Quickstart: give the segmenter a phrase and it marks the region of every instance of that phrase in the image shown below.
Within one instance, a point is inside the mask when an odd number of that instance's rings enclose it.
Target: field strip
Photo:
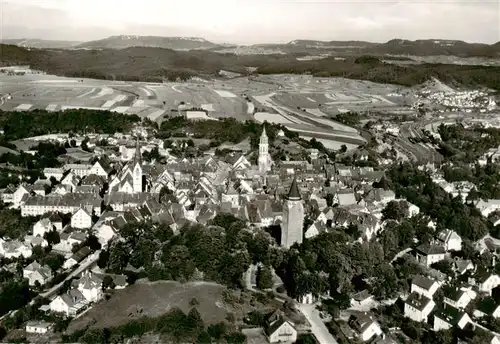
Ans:
[[[307,97],[307,101],[308,100],[315,103],[317,102],[313,99],[309,97]]]
[[[96,110],[102,110],[102,108],[100,107],[91,107],[81,106],[75,105],[77,106],[67,105],[63,105],[65,106],[61,106],[61,110],[79,109]]]
[[[383,102],[387,103],[389,105],[395,106],[396,104],[390,101],[384,97],[379,95],[367,95],[380,101]]]
[[[325,93],[325,95],[324,93],[325,97],[331,100],[339,100],[331,94]]]
[[[279,114],[274,114],[263,112],[259,112],[254,115],[255,120],[256,120],[261,123],[265,121],[267,121],[271,123],[280,124],[292,124],[293,122],[283,116]]]
[[[233,93],[229,91],[225,90],[214,90],[220,97],[225,98],[236,98],[237,96]]]
[[[172,90],[174,90],[174,91],[179,93],[183,93],[183,92],[177,89],[175,85],[171,86]]]
[[[325,130],[311,130],[296,128],[294,128],[290,130],[292,130],[300,133],[321,134],[325,134],[329,135],[330,134],[338,137],[342,137],[361,140],[364,140],[359,134],[355,133],[350,133],[343,131],[336,131],[332,132]]]
[[[31,104],[22,104],[18,105],[15,109],[16,110],[18,110],[25,111],[30,109],[34,106]]]
[[[146,117],[152,121],[154,121],[160,117],[165,113],[165,110],[163,110],[159,109],[159,110],[152,112]]]
[[[56,111],[58,106],[58,104],[49,104],[46,109],[48,111]]]
[[[112,111],[119,113],[125,114],[130,108],[131,107],[125,106],[118,106],[120,107],[115,107]]]
[[[253,103],[251,102],[247,102],[247,114],[253,114],[254,110],[255,112],[255,107]]]
[[[140,99],[136,100],[135,100],[132,105],[132,107],[143,107],[145,103],[144,100]]]
[[[95,89],[97,88],[92,88],[91,90],[80,95],[75,98],[82,98],[88,96],[97,90]]]
[[[139,88],[147,94],[145,95],[149,97],[154,95],[153,91],[145,87],[144,87]]]
[[[127,99],[127,96],[123,95],[119,95],[117,96],[112,100],[115,102],[119,102],[123,101]]]
[[[201,107],[203,109],[210,112],[214,112],[215,110],[214,106],[212,105],[214,104],[202,104]]]
[[[113,94],[114,92],[113,88],[105,87],[103,88],[102,88],[98,94],[90,98],[93,99],[99,98],[104,96]]]
[[[105,108],[111,108],[114,104],[115,106],[116,102],[112,100],[109,100],[107,101],[100,107]]]

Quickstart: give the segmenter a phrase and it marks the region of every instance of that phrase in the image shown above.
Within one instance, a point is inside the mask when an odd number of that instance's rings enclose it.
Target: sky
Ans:
[[[227,42],[241,44],[270,43],[280,43],[298,39],[333,40],[358,40],[376,42],[385,42],[393,38],[410,39],[452,39],[491,44],[500,41],[500,0],[423,0],[419,1],[325,0],[312,1],[248,0],[8,0],[0,0],[0,35],[4,38],[31,38],[84,41],[104,38],[113,35],[197,36],[219,43]]]

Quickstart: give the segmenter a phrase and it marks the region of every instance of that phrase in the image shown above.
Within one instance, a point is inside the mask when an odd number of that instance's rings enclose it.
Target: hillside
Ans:
[[[83,49],[123,49],[133,47],[152,47],[176,50],[212,49],[218,45],[201,38],[195,37],[171,37],[149,36],[140,36],[122,35],[120,36],[113,36],[99,40],[86,42],[78,45],[76,48]]]
[[[1,43],[13,45],[26,48],[47,49],[67,49],[72,48],[77,45],[82,43],[81,42],[71,41],[46,40],[38,39],[30,39],[23,38],[19,39],[5,39],[1,41]]]
[[[434,77],[450,85],[475,86],[484,86],[500,91],[500,67],[488,66],[475,66],[448,64],[427,64],[397,65],[382,62],[379,58],[367,56],[348,57],[344,60],[338,60],[333,57],[316,60],[298,61],[295,55],[245,55],[223,54],[205,50],[177,51],[168,49],[136,47],[119,50],[110,49],[100,50],[28,50],[10,45],[0,45],[1,60],[5,65],[28,64],[34,69],[42,70],[52,74],[74,77],[85,77],[115,80],[144,81],[156,81],[186,79],[195,76],[216,76],[222,70],[246,74],[249,66],[255,67],[258,74],[310,74],[323,77],[333,76],[410,86],[418,85]]]

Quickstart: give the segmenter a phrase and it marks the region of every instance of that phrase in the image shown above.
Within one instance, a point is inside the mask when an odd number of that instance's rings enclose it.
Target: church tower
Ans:
[[[134,193],[139,193],[143,191],[142,179],[143,175],[142,166],[142,157],[139,143],[139,139],[137,136],[136,145],[136,149],[133,161],[133,189]]]
[[[282,246],[288,249],[295,243],[301,244],[303,240],[304,210],[299,189],[297,183],[295,176],[291,185],[290,190],[283,207],[283,215],[281,229],[281,246]]]
[[[265,127],[264,125],[263,130],[260,138],[259,147],[259,154],[258,158],[259,172],[262,175],[266,174],[267,171],[268,173],[271,169],[272,162],[271,158],[269,154],[269,148],[268,137],[266,133]]]

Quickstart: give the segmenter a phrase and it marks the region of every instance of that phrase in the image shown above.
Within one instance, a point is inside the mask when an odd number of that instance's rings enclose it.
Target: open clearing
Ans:
[[[102,328],[116,326],[144,316],[153,317],[159,316],[176,307],[187,313],[192,307],[189,303],[194,297],[200,303],[196,306],[206,324],[216,323],[224,320],[228,311],[223,301],[222,293],[225,287],[214,283],[206,282],[196,282],[185,284],[172,281],[162,281],[160,282],[135,284],[124,289],[115,291],[109,300],[104,300],[94,306],[85,314],[71,323],[67,331],[71,333],[89,325]]]
[[[220,97],[227,98],[233,98],[238,97],[235,94],[226,90],[214,90]]]

